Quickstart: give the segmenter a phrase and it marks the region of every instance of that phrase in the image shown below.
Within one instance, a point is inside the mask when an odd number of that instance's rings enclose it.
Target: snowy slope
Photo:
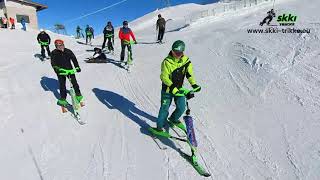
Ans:
[[[176,150],[182,146],[184,152],[189,152],[185,145],[164,141],[169,148],[164,151],[159,149],[152,139],[147,135],[145,128],[150,125],[154,126],[160,103],[160,63],[167,54],[173,41],[177,39],[183,39],[187,45],[186,53],[193,63],[198,84],[202,86],[202,90],[190,103],[195,120],[196,132],[199,143],[200,162],[212,173],[211,179],[227,180],[240,179],[271,179],[288,180],[297,179],[316,180],[320,178],[320,138],[318,130],[320,126],[320,65],[319,60],[320,52],[319,37],[320,23],[318,9],[320,1],[312,0],[307,3],[296,0],[276,4],[276,12],[292,12],[300,17],[296,27],[312,28],[311,34],[247,34],[247,28],[259,28],[258,22],[262,20],[270,6],[263,6],[237,15],[231,14],[220,17],[202,19],[181,30],[168,32],[165,36],[166,43],[162,45],[152,44],[155,40],[153,21],[154,17],[147,15],[136,21],[145,22],[140,29],[137,24],[131,23],[139,44],[133,47],[134,65],[131,74],[118,66],[120,41],[116,40],[116,54],[107,57],[116,61],[106,64],[85,64],[82,60],[92,54],[93,47],[83,45],[70,38],[57,35],[51,33],[52,39],[59,37],[66,41],[66,46],[76,52],[82,71],[77,77],[82,92],[86,99],[86,105],[81,111],[83,119],[87,121],[86,125],[81,126],[68,114],[62,114],[56,102],[58,96],[58,84],[49,62],[41,62],[33,56],[41,50],[36,43],[37,32],[12,31],[0,29],[1,44],[0,77],[0,144],[0,165],[1,169],[0,178],[13,180],[28,179],[58,180],[141,179],[188,179],[195,180],[202,179],[191,166]],[[182,8],[168,14],[176,13],[171,22],[172,26],[181,23],[186,10]],[[102,42],[102,38],[96,38],[93,44],[99,46]],[[191,4],[187,10],[194,9]]]

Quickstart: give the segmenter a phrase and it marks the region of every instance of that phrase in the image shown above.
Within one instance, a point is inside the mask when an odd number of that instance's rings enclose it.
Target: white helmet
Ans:
[[[41,28],[40,31],[40,32],[44,32],[45,30]]]

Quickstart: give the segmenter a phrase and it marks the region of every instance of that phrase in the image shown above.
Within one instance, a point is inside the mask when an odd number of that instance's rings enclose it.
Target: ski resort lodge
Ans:
[[[45,9],[49,7],[46,7],[48,6],[33,2],[30,0],[0,0],[0,17],[7,17],[8,19],[11,17],[15,19],[17,25],[19,26],[19,22],[20,23],[22,18],[26,19],[27,26],[28,28],[37,29],[38,29],[38,23],[37,12]]]

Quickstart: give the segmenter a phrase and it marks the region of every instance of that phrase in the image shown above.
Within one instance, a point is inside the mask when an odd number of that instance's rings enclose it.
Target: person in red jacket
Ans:
[[[123,23],[123,27],[119,29],[119,38],[121,41],[121,55],[120,57],[121,61],[124,61],[125,52],[125,48],[127,47],[129,52],[130,52],[131,58],[132,61],[132,50],[130,40],[130,36],[131,36],[135,44],[137,44],[137,42],[134,35],[132,31],[128,26],[128,21],[124,21]]]
[[[11,29],[15,29],[15,19],[11,17],[9,19],[11,25]]]

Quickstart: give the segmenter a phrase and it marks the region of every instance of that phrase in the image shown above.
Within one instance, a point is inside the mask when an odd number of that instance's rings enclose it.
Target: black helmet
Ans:
[[[158,14],[158,18],[161,18],[161,14]]]
[[[102,50],[99,48],[95,47],[94,50],[95,52],[98,51],[98,53],[101,53]]]
[[[110,25],[111,25],[111,21],[108,21],[107,24]]]
[[[128,25],[128,21],[124,20],[126,21],[123,21],[123,26]]]

